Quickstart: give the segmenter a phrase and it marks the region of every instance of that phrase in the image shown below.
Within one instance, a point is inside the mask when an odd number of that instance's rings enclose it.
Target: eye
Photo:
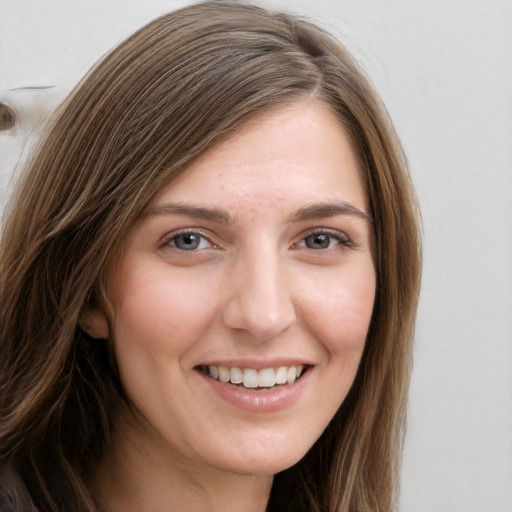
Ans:
[[[342,233],[337,231],[333,233],[332,232],[323,230],[324,231],[318,231],[310,234],[303,239],[300,245],[309,249],[318,250],[324,250],[332,248],[332,247],[341,245],[346,246],[351,246],[349,239]]]
[[[313,249],[325,249],[329,248],[332,242],[332,238],[330,235],[323,233],[316,233],[306,237],[304,240],[306,247]]]
[[[185,232],[176,234],[167,240],[166,244],[173,246],[180,250],[185,251],[194,251],[206,248],[212,246],[211,242],[199,233],[193,232]]]

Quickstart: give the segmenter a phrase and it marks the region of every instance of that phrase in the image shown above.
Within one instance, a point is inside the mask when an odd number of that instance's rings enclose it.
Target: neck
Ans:
[[[137,512],[144,510],[159,512],[265,512],[273,480],[271,475],[242,475],[204,465],[197,467],[164,450],[148,449],[147,445],[140,442],[140,431],[136,432],[129,427],[117,432],[113,443],[102,459],[93,477],[92,486],[103,510],[107,512]]]

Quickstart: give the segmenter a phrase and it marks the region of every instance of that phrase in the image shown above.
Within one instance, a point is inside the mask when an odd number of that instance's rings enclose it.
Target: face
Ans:
[[[96,330],[107,329],[107,316],[123,384],[138,413],[135,420],[141,425],[139,442],[147,449],[167,454],[170,460],[183,461],[192,467],[209,467],[242,474],[272,474],[290,466],[302,458],[328,424],[350,389],[361,358],[374,302],[375,280],[368,207],[352,148],[336,117],[318,100],[303,100],[256,119],[231,139],[197,160],[180,178],[163,190],[150,210],[129,236],[122,259],[112,279],[111,303],[106,314],[97,312]]]

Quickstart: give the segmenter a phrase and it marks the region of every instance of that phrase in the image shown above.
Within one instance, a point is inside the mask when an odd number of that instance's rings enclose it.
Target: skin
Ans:
[[[92,311],[85,323],[90,334],[113,341],[124,387],[135,408],[118,419],[113,443],[95,475],[96,492],[109,511],[265,511],[273,475],[299,461],[318,438],[348,393],[361,359],[375,296],[375,271],[372,256],[371,223],[367,214],[367,203],[356,160],[349,141],[333,112],[317,99],[304,99],[257,118],[234,136],[193,163],[180,178],[162,191],[149,213],[138,224],[126,241],[124,254],[112,279],[109,303],[104,311]],[[308,365],[305,373],[294,385],[293,400],[271,411],[254,408],[248,411],[224,399],[197,366],[222,363],[271,368],[285,363]],[[196,236],[197,248],[182,232]]]

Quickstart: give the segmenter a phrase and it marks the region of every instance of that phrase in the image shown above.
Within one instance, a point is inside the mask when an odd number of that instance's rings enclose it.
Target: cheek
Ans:
[[[350,391],[359,367],[365,344],[373,309],[375,294],[375,274],[372,260],[363,264],[351,265],[344,268],[329,269],[327,273],[323,269],[303,282],[302,294],[303,300],[302,317],[308,331],[323,352],[323,358],[316,374],[318,378],[318,387],[321,391],[322,400],[318,402],[316,394],[310,409],[305,413],[311,416],[313,409],[318,420],[319,435],[332,419]]]
[[[335,271],[322,282],[328,283],[323,289],[310,287],[307,302],[309,312],[306,316],[311,332],[314,332],[330,356],[342,355],[349,356],[352,352],[358,356],[362,353],[366,338],[373,309],[376,282],[373,264],[366,264],[355,268],[351,271]]]
[[[115,337],[120,340],[131,339],[135,343],[145,346],[149,349],[165,349],[173,353],[185,348],[196,340],[211,320],[212,312],[212,296],[211,287],[200,286],[200,282],[175,273],[170,275],[160,272],[156,273],[136,273],[124,274],[121,279],[122,289],[114,309],[116,311],[114,319]]]
[[[211,288],[203,286],[178,272],[152,271],[134,265],[134,271],[119,271],[115,289],[112,322],[112,335],[122,383],[130,398],[141,411],[155,411],[148,416],[158,418],[163,410],[162,401],[162,392],[179,385],[183,376],[188,372],[187,357],[193,350],[215,316]],[[171,407],[179,407],[179,403],[172,405],[174,398],[167,396],[166,401]]]

